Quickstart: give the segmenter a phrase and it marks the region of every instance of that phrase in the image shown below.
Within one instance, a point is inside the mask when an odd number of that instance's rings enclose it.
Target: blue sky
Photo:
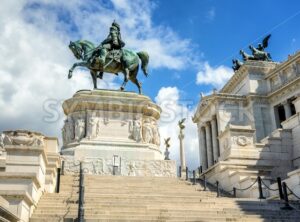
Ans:
[[[267,51],[270,52],[275,62],[285,61],[287,56],[300,49],[300,2],[295,0],[257,0],[247,1],[229,0],[225,1],[207,0],[191,0],[187,1],[177,0],[72,0],[68,1],[52,0],[2,0],[0,10],[0,78],[0,130],[15,129],[28,129],[42,132],[47,135],[61,137],[61,129],[64,117],[61,107],[62,100],[71,97],[78,89],[92,89],[92,81],[87,70],[77,68],[71,80],[67,79],[68,70],[76,60],[68,48],[69,40],[86,39],[98,44],[107,36],[110,25],[115,18],[120,24],[123,39],[126,43],[126,47],[136,51],[145,50],[150,53],[150,76],[146,79],[140,70],[139,78],[143,83],[144,93],[161,106],[163,110],[160,126],[161,138],[171,137],[171,158],[178,160],[178,130],[177,123],[180,118],[187,117],[185,146],[187,150],[188,163],[193,166],[198,165],[198,141],[196,127],[191,118],[198,103],[200,91],[208,95],[214,88],[220,89],[225,82],[232,76],[231,58],[240,58],[239,53],[240,48],[248,51],[248,44],[257,44],[266,34],[272,34]],[[122,78],[106,74],[103,81],[98,80],[99,88],[118,89],[122,82]],[[129,83],[126,90],[137,91],[134,85]],[[164,118],[173,111],[171,120]],[[56,109],[49,111],[49,106]]]
[[[300,2],[298,1],[260,0],[248,1],[239,1],[235,0],[223,1],[206,0],[202,1],[192,0],[187,3],[179,0],[173,0],[170,5],[170,1],[158,1],[153,14],[153,21],[158,24],[163,24],[170,27],[177,32],[180,37],[190,39],[194,48],[194,50],[202,54],[201,60],[209,61],[210,65],[214,67],[222,65],[231,67],[231,58],[240,58],[239,51],[241,49],[247,50],[249,44],[256,44],[268,33],[272,34],[268,50],[271,52],[274,61],[282,61],[286,59],[288,54],[295,53],[300,47],[300,32],[299,28],[300,16]],[[197,68],[188,66],[183,70],[178,73],[181,79],[170,79],[172,84],[176,85],[180,89],[184,90],[189,98],[194,97],[201,91],[211,91],[211,85],[196,85],[194,80]],[[159,71],[160,74],[162,72],[169,77],[173,75],[165,70]],[[163,76],[156,72],[154,75]],[[168,77],[163,80],[168,81]],[[188,88],[183,87],[188,84]],[[189,84],[191,80],[193,84]]]

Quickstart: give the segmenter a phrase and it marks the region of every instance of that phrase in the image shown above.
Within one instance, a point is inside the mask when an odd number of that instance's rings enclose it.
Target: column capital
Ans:
[[[208,122],[205,122],[204,126],[207,127],[209,127],[211,125],[210,121],[206,121]]]

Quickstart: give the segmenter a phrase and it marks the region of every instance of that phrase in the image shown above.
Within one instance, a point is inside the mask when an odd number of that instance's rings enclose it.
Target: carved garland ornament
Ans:
[[[250,145],[251,143],[251,139],[245,136],[235,136],[237,137],[233,137],[233,140],[236,145],[243,146]]]

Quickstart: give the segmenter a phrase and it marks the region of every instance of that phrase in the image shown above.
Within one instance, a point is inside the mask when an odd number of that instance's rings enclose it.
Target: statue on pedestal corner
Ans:
[[[170,160],[169,155],[170,154],[169,150],[170,144],[170,139],[172,138],[168,137],[167,139],[164,139],[165,143],[165,148],[166,146],[165,151],[164,155],[165,153],[165,160]]]
[[[246,53],[242,50],[240,50],[240,54],[242,55],[244,61],[252,60],[265,61],[272,61],[270,53],[266,52],[265,53],[265,48],[269,47],[268,46],[268,43],[271,36],[270,34],[263,39],[262,43],[258,44],[257,48],[251,45],[249,47],[252,53],[252,55],[250,55]]]

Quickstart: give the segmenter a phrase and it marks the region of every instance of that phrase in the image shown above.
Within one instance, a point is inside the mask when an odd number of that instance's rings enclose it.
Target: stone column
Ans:
[[[217,125],[216,118],[213,118],[211,122],[212,136],[212,140],[213,156],[213,163],[214,163],[218,161],[219,153],[218,145],[217,132]]]
[[[184,135],[181,131],[178,137],[180,141],[180,154],[181,166],[181,170],[184,171],[185,171],[186,167],[185,154],[183,144]]]
[[[211,138],[212,140],[211,135],[211,129],[210,124],[208,121],[205,126],[206,138],[206,142],[207,156],[208,168],[213,165],[213,156],[212,147]]]
[[[273,118],[274,124],[274,129],[272,130],[278,129],[276,128],[280,128],[280,123],[278,110],[278,106],[276,106],[273,108],[274,114],[274,120]]]
[[[300,111],[300,95],[297,95],[297,97],[293,102],[294,105],[296,110],[296,113],[299,113]]]
[[[199,131],[200,137],[199,136],[200,140],[200,149],[201,159],[201,163],[203,171],[207,169],[208,168],[207,159],[206,140],[205,142],[205,129],[204,127],[200,127]]]
[[[289,103],[287,102],[289,101],[285,101],[283,104],[285,112],[285,116],[287,120],[289,117],[291,117],[291,108]]]

